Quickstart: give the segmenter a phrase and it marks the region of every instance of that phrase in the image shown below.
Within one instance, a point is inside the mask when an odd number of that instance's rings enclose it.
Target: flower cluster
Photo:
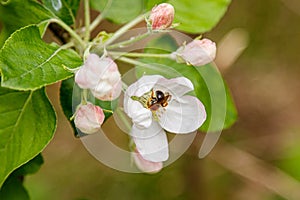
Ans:
[[[89,54],[83,66],[76,72],[75,77],[75,81],[81,89],[89,89],[94,96],[99,99],[105,101],[110,101],[116,99],[120,95],[122,87],[121,78],[118,68],[115,62],[110,58],[105,56],[100,58],[97,54]],[[75,114],[75,118],[74,122],[76,127],[82,132],[86,134],[89,134],[97,132],[100,129],[105,117],[102,108],[96,106],[89,102],[85,103],[78,106]]]
[[[186,134],[194,132],[203,124],[206,119],[206,112],[204,106],[198,98],[186,94],[194,90],[194,86],[190,80],[184,77],[180,77],[167,79],[159,75],[145,75],[128,87],[124,96],[124,111],[132,120],[133,124],[130,133],[131,138],[135,145],[132,149],[132,157],[137,167],[141,170],[148,173],[154,173],[160,171],[163,166],[163,161],[167,160],[169,156],[168,142],[166,132],[178,134]],[[94,97],[102,101],[111,101],[117,99],[120,95],[122,87],[121,75],[116,64],[111,57],[107,56],[120,55],[118,52],[109,52],[104,48],[100,54],[105,53],[101,57],[93,53],[89,53],[83,65],[75,72],[75,81],[80,88],[85,92],[89,91]],[[200,66],[204,65],[213,61],[216,55],[216,44],[208,39],[196,39],[191,42],[183,45],[173,52],[163,57],[171,59],[179,63],[186,63],[187,65]],[[89,102],[83,92],[82,95],[82,103],[76,108],[74,124],[82,132],[86,134],[96,133],[100,129],[105,117],[104,113],[102,108]],[[162,32],[169,29],[173,26],[174,15],[175,11],[173,6],[167,3],[163,3],[154,7],[151,11],[147,19],[148,25],[148,31],[146,35],[155,32]],[[119,44],[127,44],[128,40],[111,46],[107,49],[112,49]],[[130,40],[133,41],[138,41],[139,37]],[[162,57],[161,55],[157,55],[151,54],[151,56]]]

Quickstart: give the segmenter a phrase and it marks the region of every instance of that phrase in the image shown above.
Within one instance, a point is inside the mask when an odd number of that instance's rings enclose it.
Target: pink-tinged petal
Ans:
[[[99,71],[97,73],[102,81],[104,79],[109,79],[111,75],[111,74],[115,73],[120,75],[117,64],[109,57],[102,57],[99,63],[98,64],[97,69],[99,69]],[[96,69],[95,70],[96,72]]]
[[[120,80],[119,82],[115,83],[110,91],[103,96],[99,97],[96,97],[99,99],[103,101],[111,101],[119,97],[121,93],[122,89],[122,81]]]
[[[139,152],[135,149],[135,150],[132,154],[134,161],[138,169],[139,169],[144,172],[149,173],[156,173],[160,171],[163,167],[163,163],[161,162],[155,162],[149,161],[144,159]]]
[[[89,88],[90,84],[89,86],[87,79],[89,78],[87,78],[85,73],[82,73],[82,70],[83,66],[81,66],[81,67],[75,74],[75,81],[78,85],[81,88],[85,89]]]
[[[169,103],[169,105],[163,109],[161,114],[158,115],[160,125],[166,130],[173,133],[188,133],[192,132],[196,130],[203,124],[206,119],[206,113],[204,105],[197,98],[192,96],[186,95]]]
[[[110,92],[110,89],[111,91],[113,87],[108,83],[105,81],[101,81],[97,86],[92,89],[93,93],[94,94],[98,94],[95,96],[102,96],[109,92]]]
[[[157,122],[153,121],[150,127],[146,129],[138,129],[137,127],[133,126],[132,131],[131,131],[133,135],[137,135],[140,133],[139,137],[133,137],[137,149],[140,153],[142,157],[146,160],[154,162],[159,162],[167,160],[169,156],[168,147],[168,141],[166,135],[166,134],[162,128],[161,128]],[[152,136],[153,137],[149,137],[147,136]]]
[[[209,39],[205,39],[199,40],[196,39],[189,43],[185,46],[180,47],[176,52],[172,53],[171,58],[177,60],[177,62],[185,62],[194,66],[201,66],[211,62],[215,59],[216,53],[216,44],[210,40]]]
[[[166,3],[162,3],[152,8],[149,19],[152,25],[152,29],[154,30],[161,29],[165,29],[171,27],[172,23],[173,23],[174,15],[175,11],[173,6],[170,4]]]
[[[79,86],[80,88],[84,89],[88,89],[92,88],[96,86],[99,80],[99,77],[102,73],[101,65],[103,65],[103,63],[97,54],[89,54],[83,66],[76,72],[75,77],[75,81]]]
[[[110,101],[116,99],[120,95],[121,91],[120,83],[121,81],[121,75],[118,70],[118,68],[116,64],[111,58],[107,57],[100,57],[95,54],[89,54],[83,66],[76,72],[75,77],[75,82],[83,89],[90,89],[95,97],[103,100]]]
[[[95,86],[95,84],[97,84],[98,79],[95,80],[94,75],[92,77],[90,76],[88,71],[86,70],[85,66],[82,66],[75,74],[75,81],[78,85],[79,87],[83,89],[87,89],[91,88]],[[94,80],[96,81],[93,81]]]
[[[81,105],[76,112],[74,121],[75,125],[78,129],[84,133],[89,134],[97,132],[100,129],[105,117],[105,116],[102,109],[98,106],[93,105],[93,104],[89,102],[85,105]]]
[[[159,79],[155,85],[153,89],[155,90],[153,91],[161,90],[159,91],[169,92],[172,96],[172,98],[178,98],[191,91],[194,90],[194,87],[191,81],[188,79],[184,77],[179,77],[170,79],[163,78]]]
[[[96,63],[100,62],[101,58],[96,54],[91,53],[91,54],[88,55],[86,59],[85,64],[86,66],[91,67]]]

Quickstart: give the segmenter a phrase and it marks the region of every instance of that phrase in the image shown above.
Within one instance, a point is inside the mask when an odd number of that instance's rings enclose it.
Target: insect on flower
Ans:
[[[165,92],[165,93],[159,90],[154,91],[152,88],[149,92],[144,93],[141,97],[133,96],[130,98],[136,101],[138,101],[146,108],[152,111],[156,111],[161,107],[166,107],[171,99],[172,95],[171,95],[167,92]]]
[[[159,109],[161,107],[159,106],[166,107],[168,105],[168,101],[170,101],[171,97],[171,96],[168,92],[164,93],[162,91],[158,90],[154,92],[153,88],[151,91],[151,97],[148,101],[147,103],[147,107],[152,111],[155,111]]]

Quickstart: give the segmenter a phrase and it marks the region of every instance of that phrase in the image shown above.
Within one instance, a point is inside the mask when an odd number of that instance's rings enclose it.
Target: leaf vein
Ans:
[[[16,129],[19,124],[22,117],[24,113],[24,111],[26,108],[31,99],[33,92],[34,91],[31,91],[23,106],[20,110],[20,113],[16,121],[16,122],[13,126],[13,130],[12,130],[8,141],[4,147],[5,150],[7,147],[13,139],[15,134],[14,133]]]
[[[21,75],[22,78],[28,74],[28,73],[32,74],[33,72],[34,71],[41,68],[43,71],[43,66],[47,63],[62,50],[62,48],[58,48],[52,55],[43,62],[30,70],[25,72],[25,73]],[[54,67],[49,67],[52,68]],[[44,72],[43,74],[45,75]]]

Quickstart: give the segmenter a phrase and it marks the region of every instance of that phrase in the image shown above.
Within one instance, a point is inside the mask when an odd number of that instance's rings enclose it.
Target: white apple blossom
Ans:
[[[86,102],[88,103],[84,105],[80,105],[78,109],[76,110],[74,122],[76,127],[81,131],[84,133],[89,134],[95,133],[96,132],[100,129],[105,117],[103,110],[98,106],[96,106],[89,102]]]
[[[111,58],[107,57],[100,57],[95,54],[89,54],[83,66],[76,72],[75,77],[75,81],[81,89],[90,89],[93,95],[97,98],[104,101],[110,101],[116,99],[120,95],[122,87],[121,78],[118,68],[115,62]]]
[[[129,86],[125,93],[124,100],[124,110],[133,121],[133,125],[130,133],[136,145],[137,150],[146,161],[159,162],[167,160],[169,155],[168,150],[168,143],[165,130],[172,133],[183,134],[190,133],[197,130],[202,125],[206,119],[206,112],[203,104],[195,96],[184,95],[194,89],[192,82],[186,78],[182,77],[167,79],[159,75],[148,75],[142,77],[136,82]]]
[[[215,59],[216,55],[216,44],[212,41],[208,39],[202,39],[200,40],[196,39],[191,42],[178,48],[176,51],[171,54],[171,58],[175,60],[180,63],[184,63],[195,66],[201,66],[207,64],[211,62]]]

